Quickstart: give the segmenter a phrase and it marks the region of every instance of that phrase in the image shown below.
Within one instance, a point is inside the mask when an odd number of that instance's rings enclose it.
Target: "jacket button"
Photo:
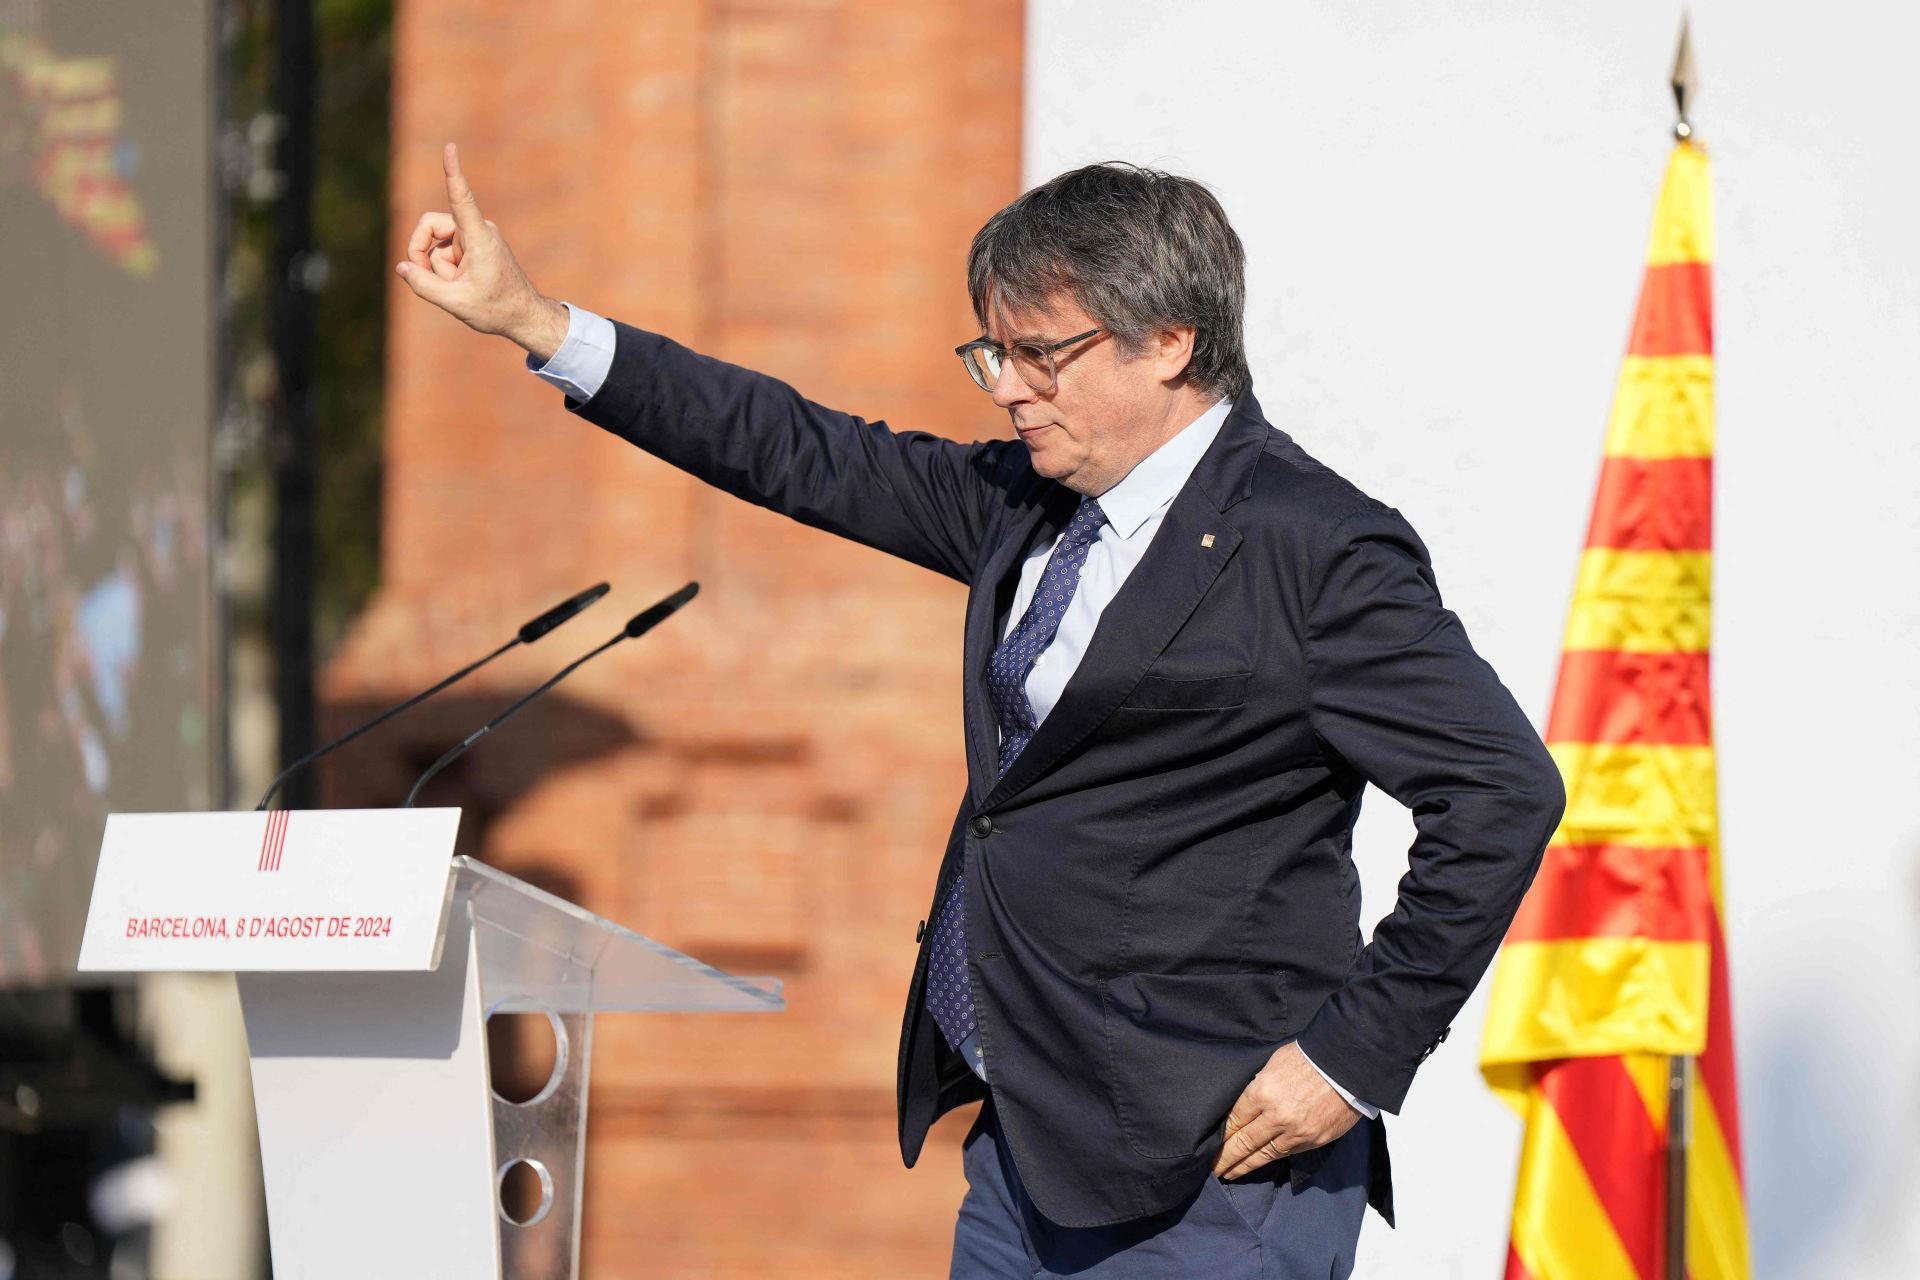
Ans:
[[[923,919],[918,922],[916,929],[915,941],[918,943],[922,941],[924,937],[927,922]]]
[[[994,829],[991,817],[986,814],[978,814],[971,819],[969,825],[969,832],[973,837],[983,839],[991,835]]]

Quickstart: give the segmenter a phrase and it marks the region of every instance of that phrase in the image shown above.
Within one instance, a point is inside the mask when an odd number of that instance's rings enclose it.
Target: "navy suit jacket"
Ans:
[[[1488,965],[1563,810],[1561,776],[1524,715],[1439,597],[1425,547],[1403,518],[1312,458],[1242,395],[1101,622],[1059,701],[1003,778],[983,676],[1027,553],[1059,534],[1079,495],[1036,474],[1017,439],[962,443],[862,420],[812,404],[780,381],[698,355],[660,336],[618,324],[615,362],[601,390],[571,411],[732,494],[967,583],[963,682],[968,781],[936,880],[928,920],[964,868],[969,964],[989,1085],[947,1048],[922,1000],[932,930],[925,929],[904,1012],[899,1067],[899,1138],[909,1166],[938,1115],[990,1089],[1015,1162],[1039,1211],[1062,1226],[1101,1226],[1179,1205],[1210,1175],[1232,1102],[1279,1045],[1291,1040],[1358,1097],[1397,1112],[1412,1078]],[[1412,810],[1418,832],[1394,909],[1363,946],[1350,834],[1369,780]],[[1374,1124],[1374,1204],[1391,1216],[1383,1128]],[[1292,1177],[1311,1174],[1315,1152],[1292,1156]]]

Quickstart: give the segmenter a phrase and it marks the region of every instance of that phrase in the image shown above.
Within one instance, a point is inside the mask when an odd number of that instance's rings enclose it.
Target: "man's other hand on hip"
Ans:
[[[1337,1093],[1293,1041],[1279,1048],[1236,1100],[1225,1122],[1225,1141],[1213,1173],[1228,1178],[1238,1178],[1280,1158],[1331,1143],[1347,1132],[1363,1116]]]

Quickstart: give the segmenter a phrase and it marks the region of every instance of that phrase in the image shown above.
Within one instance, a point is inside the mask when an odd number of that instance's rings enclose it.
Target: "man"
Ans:
[[[1439,599],[1425,548],[1400,515],[1338,477],[1261,418],[1242,349],[1243,251],[1218,204],[1198,183],[1128,166],[1097,165],[1054,178],[995,215],[973,241],[968,282],[983,334],[957,351],[1018,436],[968,445],[866,422],[809,403],[786,385],[540,295],[479,211],[450,144],[444,154],[450,209],[422,217],[398,269],[419,296],[528,350],[528,367],[567,392],[567,409],[733,494],[967,582],[964,682],[969,781],[941,866],[905,1013],[900,1056],[900,1138],[909,1166],[938,1115],[972,1099],[986,1099],[963,1151],[969,1187],[955,1233],[953,1276],[1347,1276],[1366,1202],[1392,1215],[1382,1110],[1393,1110],[1487,964],[1562,813],[1559,773],[1523,715]],[[1412,809],[1419,830],[1393,912],[1362,947],[1350,834],[1368,780]]]

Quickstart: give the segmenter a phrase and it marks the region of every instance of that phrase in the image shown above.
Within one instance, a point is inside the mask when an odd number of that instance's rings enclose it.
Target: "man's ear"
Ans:
[[[1193,356],[1195,328],[1190,325],[1162,327],[1156,334],[1156,372],[1161,382],[1172,382],[1184,374]]]

